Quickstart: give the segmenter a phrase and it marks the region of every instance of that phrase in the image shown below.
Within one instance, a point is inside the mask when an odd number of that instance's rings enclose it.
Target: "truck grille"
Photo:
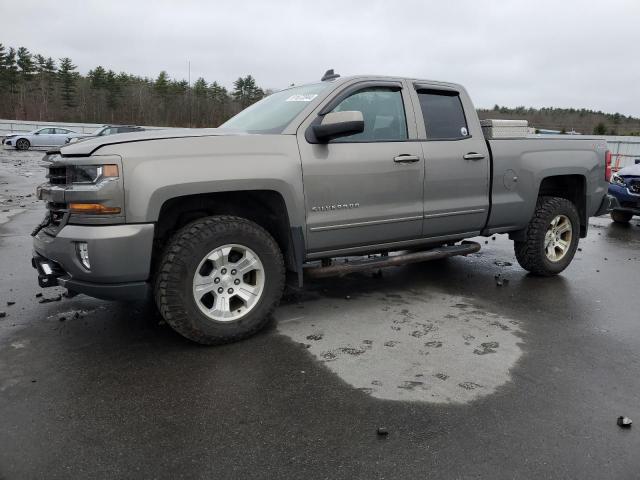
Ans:
[[[50,184],[55,185],[63,185],[67,183],[67,170],[66,166],[53,166],[53,165],[49,167],[49,171],[47,175]]]
[[[629,191],[632,193],[636,194],[640,194],[640,180],[634,180],[636,181],[632,181],[629,186]]]

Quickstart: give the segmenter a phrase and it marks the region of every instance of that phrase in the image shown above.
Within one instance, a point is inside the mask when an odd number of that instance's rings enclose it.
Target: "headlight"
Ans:
[[[103,178],[117,178],[119,174],[117,165],[74,165],[68,167],[68,178],[71,183],[86,184],[96,183],[99,180]]]
[[[46,162],[51,162],[58,161],[62,158],[59,152],[48,152],[44,155],[42,160]]]
[[[615,185],[622,186],[626,186],[626,185],[623,178],[619,175],[617,173],[613,173],[610,179],[610,183]]]

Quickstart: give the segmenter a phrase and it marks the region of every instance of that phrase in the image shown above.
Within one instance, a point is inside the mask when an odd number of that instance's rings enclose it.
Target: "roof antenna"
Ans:
[[[335,73],[334,74],[334,69],[328,69],[324,74],[321,79],[321,81],[328,81],[333,80],[341,76],[340,75]]]

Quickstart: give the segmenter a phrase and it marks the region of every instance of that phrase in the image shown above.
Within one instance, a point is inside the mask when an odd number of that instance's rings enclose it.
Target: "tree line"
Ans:
[[[134,75],[123,72],[117,73],[98,65],[83,76],[69,57],[57,59],[30,52],[26,47],[6,47],[0,43],[0,118],[25,120],[170,126],[215,127],[269,93],[258,86],[252,75],[237,78],[231,91],[214,80],[210,83],[200,77],[191,85],[185,80],[172,79],[164,70],[154,79]]]
[[[587,109],[563,108],[548,107],[537,109],[521,106],[513,108],[496,105],[491,109],[479,109],[478,113],[481,119],[527,119],[530,126],[540,129],[558,130],[563,133],[574,131],[584,134],[605,135],[629,135],[640,136],[640,119],[618,113],[611,114]]]
[[[0,118],[23,120],[150,125],[180,127],[216,127],[238,112],[270,93],[259,87],[251,74],[235,80],[231,91],[215,81],[209,83],[203,78],[199,78],[191,85],[185,80],[172,79],[166,71],[161,71],[156,78],[141,77],[124,72],[117,73],[98,65],[83,76],[71,59],[66,56],[57,60],[30,51],[24,47],[6,47],[0,43]],[[612,114],[585,109],[507,107],[495,105],[493,109],[478,109],[479,118],[527,119],[530,125],[538,129],[550,129],[565,132],[573,130],[584,134],[615,135],[640,135],[640,119],[616,113]]]

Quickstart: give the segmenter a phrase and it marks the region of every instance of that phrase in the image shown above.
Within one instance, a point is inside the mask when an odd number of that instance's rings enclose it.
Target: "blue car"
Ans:
[[[619,204],[611,212],[611,216],[614,221],[620,223],[628,223],[634,215],[640,215],[640,161],[636,159],[636,164],[623,168],[611,176],[608,192],[616,198]]]

